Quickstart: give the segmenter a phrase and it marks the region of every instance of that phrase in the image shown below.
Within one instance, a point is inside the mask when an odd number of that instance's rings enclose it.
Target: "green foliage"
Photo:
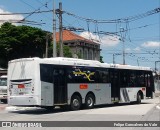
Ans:
[[[63,46],[63,53],[64,57],[72,58],[72,54],[69,46]],[[49,57],[53,57],[53,44],[51,44],[51,46],[49,48]],[[60,54],[60,45],[61,44],[57,43],[57,56],[61,55]]]
[[[4,23],[0,28],[0,67],[6,68],[8,64],[8,61],[15,59],[21,58],[36,57],[40,57],[40,58],[44,57],[46,45],[46,36],[48,33],[38,28],[27,26],[17,26],[13,25],[10,23]],[[72,57],[72,54],[69,47],[68,46],[64,46],[64,57]],[[51,43],[51,35],[50,33],[49,45],[49,57],[52,57],[53,47]],[[58,45],[57,48],[57,56],[59,56],[59,44],[56,45]]]
[[[100,56],[100,62],[103,63],[104,63],[103,58],[103,56]]]
[[[4,23],[0,28],[0,66],[3,67],[7,67],[8,61],[11,60],[19,58],[36,57],[43,57],[43,56],[45,52],[45,44],[46,38],[45,40],[46,34],[47,33],[41,30],[42,29],[26,26],[15,26],[9,23]]]
[[[81,53],[79,53],[81,52],[77,53],[78,58],[81,59],[82,57]]]
[[[69,46],[64,46],[63,49],[64,47],[63,51],[64,49],[64,57],[67,57],[72,58],[72,54]]]

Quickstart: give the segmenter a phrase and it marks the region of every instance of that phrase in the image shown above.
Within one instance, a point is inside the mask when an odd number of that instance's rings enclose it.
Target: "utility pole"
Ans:
[[[139,61],[137,57],[137,64],[139,67]]]
[[[115,54],[113,54],[113,64],[115,64]]]
[[[57,57],[57,49],[56,45],[57,47],[56,42],[56,13],[55,6],[56,8],[55,1],[56,0],[53,0],[53,57]]]
[[[123,57],[123,65],[125,65],[125,43],[124,42],[125,36],[124,32],[125,34],[124,30],[125,32],[124,28],[120,28],[121,38],[121,39],[123,46],[123,53],[122,51]]]
[[[157,63],[160,62],[160,61],[155,61],[155,73],[157,69],[158,71],[157,67]]]
[[[123,65],[125,65],[125,44],[123,39]]]
[[[60,57],[63,57],[63,34],[62,21],[62,4],[60,1],[59,6],[59,35],[60,49]]]
[[[46,35],[46,52],[45,57],[48,58],[48,32]]]

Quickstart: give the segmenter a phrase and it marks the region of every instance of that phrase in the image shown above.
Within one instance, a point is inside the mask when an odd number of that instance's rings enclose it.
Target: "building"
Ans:
[[[63,30],[63,45],[65,46],[69,46],[71,50],[72,54],[72,57],[77,58],[85,59],[90,60],[98,60],[99,62],[100,58],[100,53],[101,49],[100,48],[100,44],[95,42],[82,37],[72,32],[67,30]],[[59,32],[57,32],[56,35],[56,40],[58,43],[59,39]]]

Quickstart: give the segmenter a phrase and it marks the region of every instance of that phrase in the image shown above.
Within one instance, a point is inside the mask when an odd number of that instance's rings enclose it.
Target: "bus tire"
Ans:
[[[90,109],[94,107],[95,99],[93,94],[88,94],[85,99],[85,108]]]
[[[141,97],[140,93],[137,93],[137,104],[141,104]]]
[[[71,99],[71,105],[70,103],[71,110],[76,111],[74,110],[79,110],[81,107],[82,103],[81,98],[77,95],[73,95]]]

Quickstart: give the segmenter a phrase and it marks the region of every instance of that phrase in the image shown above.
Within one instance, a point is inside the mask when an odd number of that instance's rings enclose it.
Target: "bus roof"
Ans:
[[[66,65],[84,66],[97,67],[111,68],[124,69],[140,70],[144,70],[151,71],[153,70],[149,67],[135,66],[128,65],[114,64],[102,63],[98,61],[94,60],[88,60],[73,58],[58,57],[54,58],[39,58],[35,57],[33,58],[23,58],[10,61],[9,63],[29,61],[37,61],[39,63],[53,64]]]

